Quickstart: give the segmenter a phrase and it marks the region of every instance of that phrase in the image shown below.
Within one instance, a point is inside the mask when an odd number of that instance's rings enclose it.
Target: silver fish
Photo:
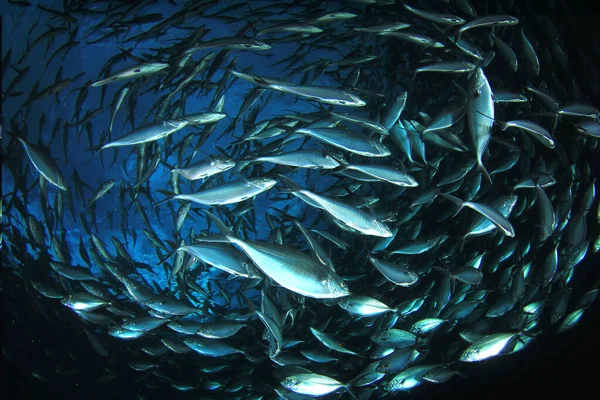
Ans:
[[[109,148],[136,145],[155,141],[166,137],[188,125],[188,120],[168,120],[163,122],[146,125],[136,129],[116,140],[108,143],[102,146],[99,151]]]
[[[370,137],[347,130],[343,130],[332,128],[300,128],[294,132],[305,134],[332,145],[338,148],[342,149],[365,156],[374,157],[386,157],[391,154],[390,150],[378,140]]]
[[[125,79],[147,75],[155,73],[169,67],[169,64],[165,63],[146,63],[144,64],[138,64],[124,69],[119,71],[112,75],[104,79],[94,82],[89,86],[96,87],[101,86],[118,80]]]
[[[459,360],[465,362],[476,362],[500,355],[512,340],[517,337],[517,333],[501,333],[497,334],[488,335],[478,340],[469,346],[460,356]]]
[[[469,131],[475,148],[476,157],[478,166],[490,184],[492,180],[482,162],[482,158],[490,140],[491,136],[491,131],[494,121],[494,106],[492,90],[486,77],[481,68],[478,68],[474,77],[471,83],[471,87],[467,109],[467,115]]]
[[[225,156],[211,156],[206,159],[182,168],[173,168],[171,172],[182,176],[189,180],[194,180],[203,179],[226,171],[236,166],[236,162],[230,158]]]
[[[380,222],[373,216],[366,212],[342,202],[326,196],[316,194],[300,187],[288,178],[282,175],[278,175],[279,180],[287,186],[292,194],[311,205],[322,209],[326,211],[341,222],[363,234],[381,237],[388,237],[392,235],[391,230],[384,224]]]
[[[235,181],[223,184],[213,188],[190,194],[177,194],[155,204],[157,206],[171,200],[177,200],[190,201],[198,204],[207,205],[224,205],[237,203],[254,197],[272,188],[277,182],[276,180],[267,178],[256,178],[246,181]]]
[[[513,227],[509,220],[500,212],[494,208],[484,204],[465,201],[444,193],[440,193],[441,196],[450,200],[459,206],[459,212],[464,207],[470,208],[476,211],[488,219],[506,235],[509,237],[515,237],[515,232]]]
[[[16,138],[22,143],[29,158],[36,170],[49,182],[61,190],[67,191],[65,180],[54,159],[53,159],[40,148],[20,138]]]

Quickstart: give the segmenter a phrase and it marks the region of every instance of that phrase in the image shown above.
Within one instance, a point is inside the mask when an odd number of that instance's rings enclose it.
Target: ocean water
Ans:
[[[94,246],[85,223],[114,256],[113,237],[121,241],[135,261],[150,266],[133,271],[154,293],[181,299],[180,282],[169,280],[169,268],[160,262],[178,245],[173,218],[182,203],[175,200],[156,206],[172,188],[168,166],[191,159],[194,145],[199,144],[193,161],[225,151],[239,162],[262,147],[242,148],[230,146],[234,140],[252,127],[253,123],[287,115],[325,111],[330,105],[269,89],[260,97],[254,119],[251,110],[241,117],[233,133],[227,131],[245,98],[257,85],[241,79],[233,80],[224,68],[216,68],[210,82],[216,83],[225,77],[223,118],[209,134],[209,125],[189,126],[145,148],[162,159],[141,187],[138,206],[146,212],[150,227],[120,188],[131,187],[141,175],[139,145],[96,151],[105,142],[116,94],[126,82],[135,82],[134,91],[116,113],[111,140],[149,123],[213,109],[215,88],[185,88],[186,102],[177,94],[164,112],[154,111],[158,99],[178,85],[159,90],[155,85],[167,74],[161,73],[85,89],[86,81],[96,82],[106,61],[124,49],[148,61],[156,52],[164,62],[168,49],[204,25],[207,31],[197,43],[238,35],[243,27],[248,37],[277,22],[303,21],[292,8],[260,17],[250,11],[273,2],[252,2],[226,13],[226,17],[209,16],[238,2],[218,1],[203,13],[140,43],[127,41],[190,4],[157,0],[141,6],[126,17],[161,13],[151,23],[108,26],[107,12],[76,12],[78,2],[44,2],[38,4],[56,11],[71,7],[67,17],[54,16],[33,1],[2,5],[3,102],[2,112],[3,192],[2,300],[3,396],[17,392],[22,397],[47,396],[68,399],[99,398],[249,398],[254,390],[267,398],[278,398],[271,388],[282,387],[273,374],[276,365],[264,353],[270,341],[263,337],[264,326],[255,316],[233,342],[267,358],[256,364],[239,355],[211,359],[192,353],[149,357],[140,349],[173,334],[165,325],[136,340],[121,340],[108,335],[106,325],[88,323],[58,300],[41,296],[32,286],[32,281],[44,280],[67,294],[82,291],[80,284],[65,281],[48,266],[59,258],[52,239],[60,242],[72,265],[84,266],[140,317],[149,310],[133,303],[101,264],[83,259],[79,246],[89,251]],[[363,68],[356,88],[381,93],[386,102],[409,90],[407,111],[412,119],[440,98],[467,90],[467,80],[451,76],[414,78],[411,60],[437,52],[416,45],[383,40],[375,34],[359,40],[341,35],[355,27],[395,20],[410,21],[421,30],[446,39],[447,31],[407,12],[400,3],[379,6],[348,2],[300,2],[294,5],[308,13],[314,6],[316,15],[343,9],[359,14],[358,18],[327,24],[314,42],[311,36],[279,42],[269,34],[254,36],[271,44],[269,51],[231,51],[223,65],[260,76],[301,82],[302,73],[285,78],[292,68],[275,64],[309,42],[313,48],[301,57],[303,65],[319,66],[318,60],[337,61],[351,54],[377,55],[377,62]],[[479,396],[483,393],[536,395],[549,385],[577,392],[598,384],[594,370],[583,366],[599,356],[595,330],[599,321],[597,302],[586,309],[580,323],[561,335],[545,322],[532,344],[520,352],[477,363],[448,362],[449,367],[461,374],[440,385],[426,383],[407,392],[391,392],[388,397]],[[555,10],[528,2],[471,2],[480,14],[506,8],[537,41],[542,73],[530,82],[564,81],[565,93],[554,92],[563,104],[571,102],[600,106],[600,45],[592,7],[584,2],[555,2]],[[311,228],[331,231],[347,240],[352,246],[344,252],[322,241],[353,294],[369,295],[395,307],[410,297],[371,272],[364,273],[365,261],[374,238],[343,231],[319,210],[274,188],[245,203],[249,217],[230,217],[235,205],[210,208],[228,223],[245,220],[245,239],[260,241],[274,240],[265,214],[280,218],[277,208]],[[186,274],[209,295],[198,294],[185,300],[204,312],[189,318],[204,322],[249,311],[237,291],[243,289],[250,301],[260,304],[261,286],[247,289],[248,281],[198,263]],[[372,350],[369,333],[357,338],[347,332],[366,327],[332,302],[298,297],[269,280],[262,289],[277,297],[282,312],[291,307],[315,312],[314,326],[326,326],[330,317],[329,334],[337,333],[335,323],[352,324],[341,341],[357,345],[367,355]],[[40,183],[39,176],[16,137],[44,146],[63,175],[74,205],[53,184]],[[590,249],[566,286],[579,296],[599,282],[597,257]],[[507,66],[498,54],[485,69],[492,86],[522,92],[527,75],[506,73]],[[180,179],[180,192],[189,193],[244,177],[274,174],[273,170],[260,166],[240,172],[229,171],[201,183]],[[547,33],[540,28],[545,17],[556,26],[562,50],[568,55],[568,71],[545,63]],[[314,171],[284,169],[286,176],[313,192],[323,193],[340,179]],[[586,167],[590,176],[599,176],[597,139],[591,138],[567,143],[582,154],[573,167]],[[319,372],[347,382],[369,363],[333,353],[341,361],[327,367],[317,366]],[[376,213],[413,197],[412,187],[398,194],[388,186],[366,185],[360,196],[381,197],[383,206],[370,211]],[[204,232],[216,233],[201,211],[191,211],[180,232],[187,243]],[[338,87],[353,68],[338,68],[327,67],[309,84]],[[301,318],[298,326],[287,326],[283,331],[285,339],[298,339],[301,346],[321,348]],[[368,95],[365,109],[335,106],[331,109],[377,119],[382,108],[380,96]],[[429,184],[428,178],[394,146],[392,166],[404,165],[418,177],[420,188]],[[432,361],[454,342],[456,331],[450,330],[423,353]],[[535,267],[540,263],[549,244],[534,243],[523,257]],[[599,205],[595,196],[585,237],[593,244],[600,230],[593,217]],[[413,6],[433,10],[460,10],[458,2],[420,2]],[[491,253],[501,242],[499,233],[487,242],[465,242],[466,251],[476,252],[481,244]],[[518,221],[517,234],[536,230],[537,210]],[[96,189],[112,178],[117,183],[91,207],[85,208]],[[422,270],[439,260],[428,252],[407,260]],[[30,102],[44,88],[76,76],[64,89]],[[423,213],[399,229],[408,230],[417,219],[425,230],[433,226],[433,213]],[[28,218],[34,217],[43,228],[44,244],[35,244]],[[97,355],[85,331],[93,331],[110,355]],[[167,250],[157,252],[142,230],[152,228]],[[144,373],[128,367],[129,361],[150,360],[157,365]],[[110,2],[81,2],[81,7],[94,10],[125,6]],[[461,224],[469,222],[464,210],[460,222],[443,225],[453,241]],[[488,201],[510,183],[494,176],[495,186],[486,193]],[[64,28],[56,37],[29,47],[45,31]],[[227,366],[223,371],[209,374],[200,372],[203,362]],[[385,395],[384,384],[396,374],[389,374],[377,383],[371,398]],[[502,288],[496,279],[486,279],[483,287],[495,296]],[[195,64],[213,50],[218,58],[221,48],[195,51],[192,59]],[[557,157],[535,143],[535,148],[549,165]],[[433,304],[423,309],[419,318],[440,315]],[[25,207],[26,213],[11,200],[17,187]],[[140,61],[128,59],[113,66],[112,73]],[[57,195],[65,202],[62,219],[56,211]],[[325,398],[351,398],[342,388]],[[308,246],[295,238],[292,245],[308,254]],[[552,133],[561,142],[566,124]],[[188,391],[175,388],[174,382],[195,387]],[[209,391],[207,381],[220,382],[221,387]],[[5,92],[23,69],[23,79]],[[89,44],[118,28],[120,33]],[[526,63],[517,44],[513,45],[521,63]],[[428,153],[453,158],[438,148]],[[509,27],[496,30],[514,39]],[[304,148],[321,149],[313,139]],[[74,171],[89,188],[84,188],[74,177]],[[123,320],[105,312],[118,325]],[[468,155],[474,159],[467,133]],[[186,139],[189,149],[176,148]],[[276,142],[277,138],[263,141],[262,146]],[[558,191],[551,199],[558,208]],[[423,281],[436,273],[423,272]],[[440,280],[433,278],[431,286],[437,288]],[[82,89],[88,93],[78,105]],[[441,213],[451,202],[434,210]],[[344,191],[351,180],[344,177]],[[152,168],[149,158],[143,168]]]

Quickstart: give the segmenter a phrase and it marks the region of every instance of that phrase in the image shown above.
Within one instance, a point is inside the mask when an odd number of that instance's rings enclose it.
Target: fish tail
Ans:
[[[155,206],[156,207],[165,203],[171,200],[176,198],[176,194],[175,193],[163,190],[158,190],[158,192],[159,192],[167,196],[169,196],[168,197],[156,203]]]
[[[162,264],[165,262],[177,253],[182,248],[177,248],[172,251],[172,252],[167,255],[163,259],[159,260],[158,264]]]
[[[163,164],[170,170],[165,173],[160,177],[163,178],[167,175],[177,172],[179,170],[177,164],[173,165],[168,164],[166,161],[162,161]]]
[[[207,216],[217,227],[220,233],[225,236],[230,242],[232,238],[237,239],[233,232],[217,217],[213,214],[207,210],[203,210],[204,212]]]
[[[454,196],[444,193],[439,193],[440,196],[446,199],[451,201],[459,207],[459,212],[465,206],[465,202],[462,200]]]
[[[253,161],[254,160],[246,160],[244,161],[239,161],[236,166],[236,171],[239,172],[241,171],[250,165]]]
[[[483,164],[481,160],[477,160],[477,166],[480,171],[488,182],[491,184],[492,184],[492,179],[490,175],[487,170]]]
[[[286,186],[287,186],[287,189],[279,189],[281,192],[286,193],[292,193],[301,190],[302,188],[293,181],[285,176],[281,174],[277,174],[277,179]]]
[[[87,165],[102,151],[104,147],[94,146],[88,148],[85,150],[92,151],[93,151],[92,157],[86,162],[86,166]]]
[[[358,400],[359,398],[355,392],[351,382],[348,383],[348,384],[344,386],[345,388],[352,398]]]

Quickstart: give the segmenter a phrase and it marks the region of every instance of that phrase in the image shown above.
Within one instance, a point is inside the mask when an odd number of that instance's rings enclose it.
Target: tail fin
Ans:
[[[204,212],[211,221],[216,225],[218,229],[221,234],[228,238],[231,237],[235,237],[235,236],[231,230],[217,217],[213,214],[211,213],[207,210],[203,210]]]
[[[157,207],[171,200],[176,198],[176,194],[175,193],[163,190],[157,190],[158,192],[167,196],[169,196],[161,201],[158,202],[153,206]]]
[[[302,188],[292,180],[281,174],[277,174],[277,179],[282,183],[287,186],[287,189],[279,190],[285,193],[289,193],[297,191],[302,190]]]
[[[465,204],[466,203],[462,200],[458,198],[448,194],[439,192],[439,196],[446,198],[446,199],[451,201],[459,207],[459,208],[455,214],[453,215],[456,215],[464,208]]]
[[[94,159],[104,148],[104,146],[93,146],[88,148],[85,150],[93,151],[93,155],[92,156],[86,163],[86,165]]]
[[[492,179],[490,175],[487,170],[483,164],[481,160],[477,160],[477,167],[489,183],[492,184]]]

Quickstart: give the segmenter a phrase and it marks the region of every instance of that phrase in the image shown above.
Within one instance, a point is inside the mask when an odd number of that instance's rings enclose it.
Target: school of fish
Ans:
[[[600,131],[600,114],[590,95],[600,87],[596,58],[579,49],[566,52],[555,17],[569,2],[548,1],[548,12],[536,14],[532,1],[408,0],[285,1],[143,0],[138,2],[67,0],[50,4],[11,0],[4,7],[3,31],[2,268],[20,279],[29,297],[17,301],[48,320],[75,320],[102,361],[98,385],[118,381],[126,369],[137,371],[136,385],[199,394],[216,399],[384,398],[420,385],[441,384],[459,374],[462,365],[522,351],[539,335],[561,333],[576,326],[599,295],[600,275],[584,262],[600,251],[600,206],[596,192]],[[42,381],[64,371],[64,352],[48,354],[61,368],[31,372]],[[576,81],[570,72],[575,62],[586,65],[590,76]],[[19,23],[26,40],[7,40]],[[598,41],[585,45],[600,55]]]

